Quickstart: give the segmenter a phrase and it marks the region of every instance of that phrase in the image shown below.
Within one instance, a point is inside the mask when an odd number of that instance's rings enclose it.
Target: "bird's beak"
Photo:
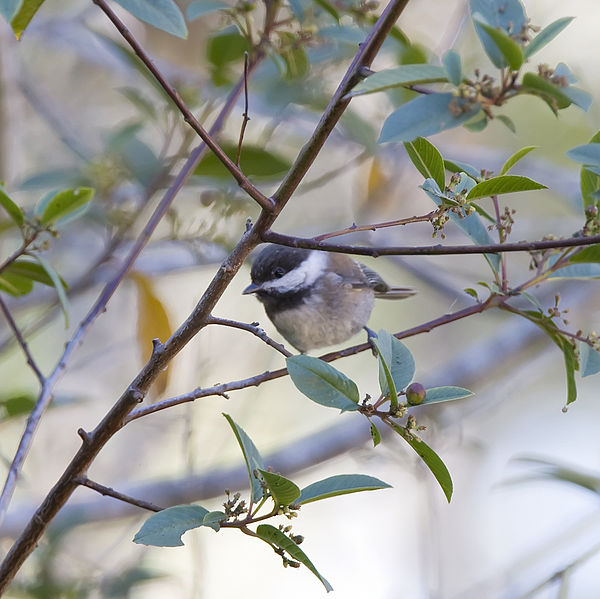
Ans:
[[[261,289],[261,287],[260,286],[253,283],[252,283],[244,289],[242,293],[245,295],[255,293]]]

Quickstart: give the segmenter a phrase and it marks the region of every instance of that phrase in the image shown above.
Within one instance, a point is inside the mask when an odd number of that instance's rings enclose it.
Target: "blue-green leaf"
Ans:
[[[391,485],[371,476],[356,474],[351,475],[335,475],[309,485],[303,489],[298,500],[294,503],[301,505],[336,496],[363,491],[374,490],[385,488],[391,488]]]
[[[462,81],[462,68],[461,57],[454,50],[448,50],[442,58],[442,62],[449,81],[456,86],[460,85]]]
[[[221,523],[227,519],[227,515],[222,511],[213,511],[207,513],[204,517],[202,521],[202,525],[211,528],[217,532],[221,529]]]
[[[300,490],[298,486],[290,480],[278,474],[264,470],[259,470],[270,492],[274,502],[278,506],[287,506],[293,503],[296,503],[300,495]]]
[[[441,154],[435,146],[425,138],[417,137],[414,141],[403,143],[409,157],[419,172],[426,178],[431,178],[435,180],[441,190],[445,188],[445,178],[444,161]]]
[[[234,420],[227,414],[223,414],[230,425],[237,439],[243,454],[246,463],[252,495],[252,501],[257,502],[263,498],[263,490],[260,479],[257,475],[260,470],[265,470],[265,466],[262,458],[258,450],[250,438],[240,426],[236,424]]]
[[[0,15],[9,23],[17,11],[22,0],[0,0]]]
[[[555,21],[540,31],[527,45],[524,50],[524,57],[527,59],[537,52],[555,38],[564,28],[570,24],[574,17],[564,17]]]
[[[581,370],[582,376],[586,377],[600,372],[600,352],[591,347],[588,343],[580,342],[579,347]]]
[[[213,12],[230,8],[228,4],[220,0],[194,0],[187,6],[186,13],[187,19],[190,21],[194,20],[200,17]]]
[[[578,263],[576,264],[570,264],[557,270],[549,275],[548,278],[553,279],[561,279],[565,278],[574,279],[581,279],[600,278],[600,264],[594,263]]]
[[[526,191],[543,189],[547,188],[546,186],[526,177],[517,175],[501,175],[481,182],[472,187],[465,198],[470,201],[491,196]]]
[[[318,571],[307,556],[297,544],[281,531],[271,525],[265,524],[260,524],[256,530],[257,536],[268,543],[276,546],[283,550],[287,553],[295,560],[306,566],[321,582],[329,593],[333,588],[330,584]]]
[[[155,546],[168,547],[183,546],[181,536],[187,531],[202,526],[204,518],[210,511],[198,505],[180,505],[168,508],[154,514],[148,518],[132,540],[136,543]]]
[[[590,143],[575,147],[566,152],[566,155],[573,161],[587,165],[600,166],[600,143]]]
[[[516,127],[512,119],[504,115],[498,115],[494,118],[498,120],[505,126],[514,134],[516,133]]]
[[[317,358],[304,355],[290,356],[286,361],[288,371],[293,382],[298,389],[310,399],[323,406],[338,408],[342,411],[350,411],[358,409],[359,393],[356,383],[327,363]]]
[[[412,381],[415,371],[415,364],[413,356],[407,347],[398,339],[385,330],[380,330],[376,341],[378,345],[378,350],[388,366],[393,385],[398,392],[402,390]],[[387,378],[380,368],[379,375],[380,385],[384,393],[387,393]]]
[[[400,142],[413,141],[417,136],[426,137],[463,124],[480,111],[480,103],[471,103],[450,93],[433,93],[420,96],[402,105],[387,118],[383,126],[379,140],[380,143],[395,141]]]
[[[396,87],[447,81],[447,77],[445,69],[439,66],[427,64],[407,64],[396,68],[380,71],[372,74],[356,85],[347,96],[349,97],[373,93],[382,91]]]
[[[450,401],[461,399],[474,395],[472,391],[464,388],[453,386],[444,386],[440,387],[436,387],[427,389],[425,398],[421,405],[435,403]]]
[[[177,4],[172,0],[116,0],[116,2],[133,15],[139,19],[161,30],[181,38],[186,38],[188,33],[184,18]]]
[[[445,159],[444,164],[445,168],[451,172],[456,173],[464,172],[472,178],[476,180],[481,177],[481,171],[469,164],[464,162],[453,160],[449,160]]]

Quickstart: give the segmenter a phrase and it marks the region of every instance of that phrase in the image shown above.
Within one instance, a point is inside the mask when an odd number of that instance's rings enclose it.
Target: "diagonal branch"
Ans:
[[[71,356],[83,339],[88,330],[105,308],[108,302],[117,289],[146,244],[157,226],[170,207],[175,197],[207,150],[206,144],[200,144],[192,152],[173,183],[168,189],[128,254],[116,275],[105,287],[67,345],[57,365],[46,379],[35,406],[29,416],[15,456],[11,464],[0,498],[0,522],[2,521],[15,488],[19,472],[32,444],[36,429],[42,417],[52,400],[52,391],[62,374]],[[213,134],[221,129],[227,116],[231,111],[242,89],[243,82],[240,81],[230,94],[211,130]],[[254,62],[251,70],[256,68],[258,62]]]
[[[213,309],[250,253],[261,241],[262,234],[271,226],[314,161],[323,145],[350,101],[342,98],[360,78],[360,70],[371,63],[393,25],[409,0],[392,0],[383,12],[354,59],[310,139],[304,147],[274,197],[275,210],[263,209],[255,225],[245,233],[218,270],[190,316],[164,344],[156,344],[152,356],[116,403],[93,431],[82,435],[83,443],[57,482],[36,511],[21,534],[10,549],[0,567],[0,595],[6,589],[24,562],[35,548],[49,524],[77,487],[76,477],[84,473],[110,438],[123,426],[129,414],[142,399],[152,383],[170,361],[206,324]],[[77,335],[65,349],[65,358],[73,352],[81,337]],[[131,35],[114,15],[116,25],[121,33]],[[177,179],[181,184],[190,173],[191,169],[181,173]],[[110,11],[103,0],[93,0],[97,3]],[[61,370],[62,358],[54,373]],[[156,70],[150,61],[152,73]],[[176,99],[178,94],[171,89]]]
[[[185,120],[196,132],[209,149],[213,152],[238,183],[240,187],[264,209],[268,211],[274,208],[274,201],[258,190],[216,142],[213,133],[206,131],[187,106],[177,91],[166,79],[155,65],[152,60],[129,30],[109,6],[105,0],[92,0],[102,10],[163,88],[182,114]],[[262,50],[258,49],[254,62],[262,56]]]

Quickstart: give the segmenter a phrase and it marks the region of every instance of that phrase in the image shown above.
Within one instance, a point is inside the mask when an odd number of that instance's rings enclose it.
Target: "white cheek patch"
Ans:
[[[262,284],[262,289],[266,291],[276,291],[282,293],[309,287],[323,274],[326,266],[328,257],[325,252],[313,251],[308,256],[300,265],[280,278]]]

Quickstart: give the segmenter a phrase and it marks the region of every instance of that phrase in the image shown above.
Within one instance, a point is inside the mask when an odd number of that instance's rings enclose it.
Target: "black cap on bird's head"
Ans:
[[[307,276],[302,279],[298,277],[285,277],[300,267],[314,252],[307,249],[273,245],[267,245],[260,253],[254,262],[251,271],[251,277],[252,283],[244,289],[243,294],[257,293],[259,297],[263,294],[277,294],[286,293],[297,289]]]

